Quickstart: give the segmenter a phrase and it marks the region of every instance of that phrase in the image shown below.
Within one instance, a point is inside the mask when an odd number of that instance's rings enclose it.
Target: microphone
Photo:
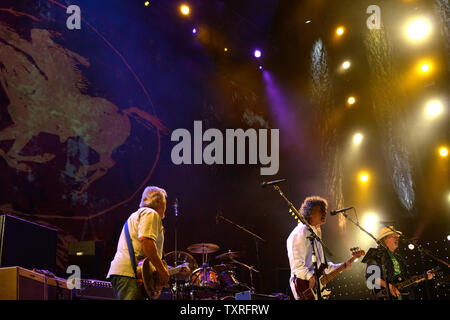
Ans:
[[[335,215],[339,213],[347,211],[353,208],[354,207],[346,207],[348,208],[338,209],[340,210],[335,210],[330,212],[330,215]]]
[[[176,197],[174,204],[173,204],[176,218],[178,215],[178,200]]]
[[[263,182],[259,185],[262,187],[273,185],[286,181],[286,179],[278,179],[280,180],[275,180],[267,182]]]

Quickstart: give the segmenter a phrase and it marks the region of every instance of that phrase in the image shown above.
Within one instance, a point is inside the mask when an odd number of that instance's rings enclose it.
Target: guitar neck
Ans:
[[[182,269],[182,268],[186,266],[185,264],[178,266],[170,269],[168,270],[169,276],[175,275],[175,274],[179,273]]]
[[[339,274],[345,269],[345,264],[342,264],[342,265],[332,271],[328,274],[323,274],[323,275],[320,281],[322,282],[320,283],[324,286],[329,282],[331,281]],[[357,259],[356,257],[353,257],[347,261],[350,263],[355,262],[353,261]]]
[[[425,278],[424,276],[414,276],[408,280],[395,284],[396,288],[400,290],[409,286],[415,283],[416,282],[421,280]]]

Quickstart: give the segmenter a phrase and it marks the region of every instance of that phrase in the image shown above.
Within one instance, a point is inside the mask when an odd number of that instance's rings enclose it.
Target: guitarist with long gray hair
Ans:
[[[113,288],[117,299],[124,300],[144,300],[146,297],[137,280],[136,267],[136,260],[140,260],[147,257],[156,270],[157,274],[159,288],[166,286],[169,280],[169,273],[161,258],[163,253],[164,235],[162,220],[165,216],[167,194],[165,190],[154,186],[149,186],[144,189],[138,210],[130,215],[121,233],[118,244],[116,253],[109,270],[107,277],[111,282]]]

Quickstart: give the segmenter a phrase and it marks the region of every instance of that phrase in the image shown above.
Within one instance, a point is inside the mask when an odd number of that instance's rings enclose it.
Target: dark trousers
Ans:
[[[118,300],[145,300],[146,298],[143,293],[137,281],[134,277],[130,277],[117,275],[111,275],[109,279],[112,285],[115,295]]]

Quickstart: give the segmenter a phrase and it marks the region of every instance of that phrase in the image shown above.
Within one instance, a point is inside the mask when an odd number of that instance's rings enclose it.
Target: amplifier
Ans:
[[[52,229],[29,221],[24,220],[14,216],[6,215],[0,215],[0,267],[9,267],[20,266],[24,268],[31,269],[35,268],[47,270],[55,273],[56,265],[57,235],[57,230]]]
[[[67,283],[65,279],[63,279],[55,277],[56,278],[47,278],[47,299],[50,300],[72,300],[72,290],[71,290],[67,287]]]
[[[112,286],[109,281],[104,281],[92,279],[81,279],[80,281],[81,289],[74,289],[73,292],[75,300],[116,300]]]
[[[4,268],[0,268],[0,300],[72,300],[72,292],[67,287],[66,280],[59,278],[50,278],[41,273],[29,270],[19,267],[8,267]]]

